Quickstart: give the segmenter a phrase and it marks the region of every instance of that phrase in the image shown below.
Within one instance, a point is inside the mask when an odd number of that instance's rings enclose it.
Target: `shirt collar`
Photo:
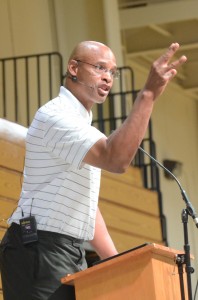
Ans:
[[[79,100],[67,89],[63,86],[61,86],[60,89],[59,95],[61,98],[61,96],[65,97],[71,101],[73,106],[74,106],[77,111],[79,111],[82,116],[89,121],[90,125],[92,121],[92,111],[89,113]]]

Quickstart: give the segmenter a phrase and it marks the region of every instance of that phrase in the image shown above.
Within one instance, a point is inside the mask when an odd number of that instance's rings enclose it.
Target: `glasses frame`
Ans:
[[[110,70],[106,68],[102,67],[104,66],[92,64],[78,59],[75,61],[78,62],[86,64],[91,66],[95,68],[96,73],[101,74],[108,72],[111,76],[112,77],[115,79],[118,79],[120,75],[120,73],[117,69],[115,70]]]

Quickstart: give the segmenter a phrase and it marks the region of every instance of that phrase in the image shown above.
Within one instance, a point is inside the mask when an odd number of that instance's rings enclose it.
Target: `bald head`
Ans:
[[[114,75],[117,70],[116,60],[114,55],[112,51],[109,47],[102,43],[94,41],[83,41],[78,44],[71,53],[68,63],[66,77],[65,86],[86,108],[89,111],[94,103],[103,103],[105,100],[113,84]]]
[[[100,53],[109,53],[109,59],[111,59],[113,57],[115,60],[115,57],[113,53],[109,47],[102,43],[94,41],[84,41],[82,42],[81,42],[75,47],[70,56],[69,61],[73,59],[76,60],[81,59],[85,59],[90,57],[91,56],[97,55]]]

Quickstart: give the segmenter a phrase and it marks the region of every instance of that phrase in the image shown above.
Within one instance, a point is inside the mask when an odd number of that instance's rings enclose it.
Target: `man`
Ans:
[[[91,126],[92,116],[91,109],[94,104],[104,102],[118,74],[115,56],[107,46],[101,43],[92,41],[85,41],[77,45],[69,59],[66,76],[65,87],[61,87],[58,97],[50,101],[38,110],[28,132],[26,140],[26,155],[24,171],[24,181],[18,207],[9,220],[10,227],[1,244],[1,266],[4,295],[4,300],[21,299],[19,300],[72,299],[71,291],[66,291],[66,286],[60,286],[60,279],[67,274],[77,272],[87,267],[82,246],[84,240],[90,241],[91,244],[102,259],[115,255],[117,251],[110,237],[98,207],[98,199],[100,180],[100,170],[104,169],[111,172],[122,173],[128,168],[144,136],[155,100],[161,95],[167,84],[177,73],[176,68],[186,61],[186,57],[182,56],[179,60],[168,63],[179,47],[178,43],[173,43],[163,56],[154,62],[144,87],[138,95],[132,110],[123,124],[108,137]]]

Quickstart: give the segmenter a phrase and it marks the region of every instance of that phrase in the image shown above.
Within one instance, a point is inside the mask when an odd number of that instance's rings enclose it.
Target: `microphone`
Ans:
[[[175,180],[179,187],[182,195],[183,200],[185,201],[187,210],[189,214],[192,218],[197,228],[198,228],[198,218],[194,208],[193,207],[185,191],[182,187],[181,184],[174,174],[169,170],[162,164],[152,156],[143,149],[144,148],[139,147],[138,149],[146,155],[159,166],[163,169]]]
[[[66,76],[70,78],[73,82],[79,83],[91,89],[94,89],[94,86],[92,86],[78,80],[77,76],[74,76],[67,73]]]

